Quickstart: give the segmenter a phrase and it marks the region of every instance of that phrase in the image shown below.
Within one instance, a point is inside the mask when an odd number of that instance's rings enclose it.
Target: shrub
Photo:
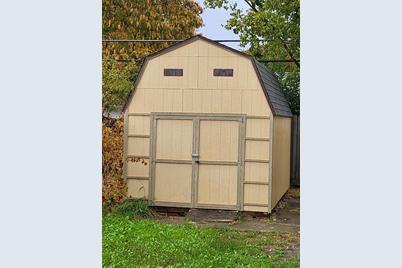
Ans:
[[[123,149],[124,143],[123,139],[124,125],[123,119],[113,119],[104,117],[102,121],[102,199],[102,203],[104,210],[109,211],[115,206],[122,203],[127,198],[127,185],[123,177]],[[128,157],[125,161],[132,162],[139,162],[145,165],[147,164],[144,159],[133,157]]]
[[[138,216],[144,218],[148,218],[151,216],[151,212],[146,201],[145,200],[141,200],[127,199],[121,204],[115,207],[113,210],[114,213],[121,215],[132,217]]]
[[[123,163],[123,119],[110,119],[104,118],[102,121],[102,204],[105,209],[109,210],[114,206],[120,203],[125,199],[127,191],[127,185],[122,177]]]

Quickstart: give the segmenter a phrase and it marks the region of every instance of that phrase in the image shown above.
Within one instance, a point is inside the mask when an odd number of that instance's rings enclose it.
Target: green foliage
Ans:
[[[283,234],[273,233],[240,232],[227,229],[202,228],[192,225],[179,225],[161,224],[154,220],[131,220],[127,217],[111,214],[103,216],[103,267],[224,267],[299,267],[299,260],[295,257],[288,259],[284,258],[284,251],[291,241]],[[263,250],[269,245],[271,247],[268,253]]]
[[[224,8],[231,11],[231,16],[224,28],[231,30],[240,36],[242,46],[250,46],[249,52],[258,59],[288,59],[293,62],[287,63],[269,63],[268,67],[276,73],[285,89],[285,94],[291,106],[293,113],[299,114],[300,70],[300,65],[298,61],[300,58],[300,4],[299,0],[243,0],[250,6],[250,10],[244,11],[238,8],[236,2],[232,3],[228,0],[204,0],[205,5],[210,8]]]
[[[138,72],[138,66],[135,62],[123,63],[117,62],[112,59],[103,59],[102,72],[103,77],[102,82],[102,111],[108,113],[106,112],[116,111],[120,109],[127,99],[133,85],[133,81],[135,77]]]
[[[161,0],[102,0],[102,35],[104,39],[184,39],[193,36],[196,29],[202,25],[202,21],[201,17],[202,9],[195,1],[189,0],[177,0],[173,1]],[[125,58],[140,58],[165,47],[172,43],[105,43],[103,46],[104,57]]]
[[[109,210],[115,205],[120,203],[125,199],[127,192],[127,186],[122,177],[123,157],[123,123],[121,119],[117,120],[113,120],[104,118],[102,124],[102,204],[104,209]]]
[[[137,217],[148,218],[151,216],[151,212],[146,201],[144,200],[140,200],[128,199],[124,201],[124,202],[113,209],[113,212],[119,215],[127,216],[132,217]]]

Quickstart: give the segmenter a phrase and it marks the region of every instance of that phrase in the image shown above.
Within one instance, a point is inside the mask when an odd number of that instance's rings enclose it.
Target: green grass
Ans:
[[[124,201],[124,202],[113,209],[114,214],[117,214],[123,216],[136,217],[147,218],[151,217],[151,212],[146,201],[144,200],[136,200],[128,199]]]
[[[206,267],[299,267],[299,261],[297,257],[288,258],[284,257],[286,247],[296,239],[297,234],[242,232],[219,228],[202,228],[189,224],[175,225],[159,223],[152,219],[133,219],[129,217],[115,214],[105,214],[103,218],[103,267]]]

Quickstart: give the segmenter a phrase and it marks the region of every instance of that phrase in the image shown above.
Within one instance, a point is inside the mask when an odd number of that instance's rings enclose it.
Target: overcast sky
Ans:
[[[214,40],[219,39],[239,39],[238,35],[234,34],[231,30],[226,30],[222,25],[225,25],[227,20],[230,18],[230,10],[226,11],[226,10],[222,8],[216,9],[205,9],[201,15],[203,20],[204,26],[197,31],[206,37]],[[242,10],[247,10],[248,8],[247,4],[243,1],[237,1],[238,7],[244,9]],[[223,43],[233,48],[242,50],[238,43]],[[204,7],[203,0],[195,0],[203,7]]]

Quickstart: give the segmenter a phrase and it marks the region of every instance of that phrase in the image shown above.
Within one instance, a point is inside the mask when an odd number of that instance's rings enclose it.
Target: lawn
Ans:
[[[114,214],[104,214],[103,219],[103,267],[203,267],[299,267],[299,259],[295,257],[288,257],[285,249],[291,244],[298,240],[298,234],[288,233],[272,233],[240,232],[225,228],[201,228],[191,224],[173,225],[160,223],[153,219],[132,219],[128,217]]]

